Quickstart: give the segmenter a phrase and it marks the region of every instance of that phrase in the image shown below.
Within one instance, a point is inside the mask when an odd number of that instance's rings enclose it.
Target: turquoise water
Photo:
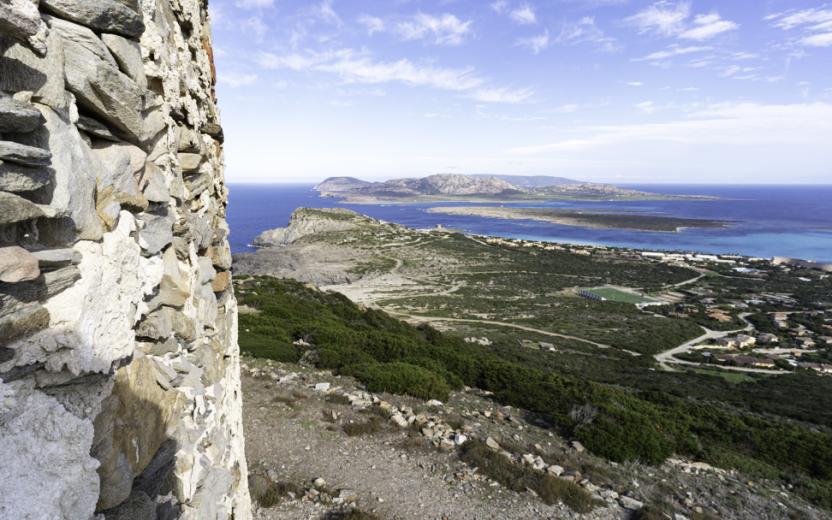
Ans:
[[[814,186],[662,185],[640,185],[627,187],[662,193],[711,195],[720,199],[711,201],[552,202],[511,204],[518,207],[531,206],[637,212],[643,214],[730,221],[726,229],[687,229],[677,233],[581,228],[534,221],[493,219],[467,216],[455,216],[427,213],[425,209],[433,206],[464,205],[443,203],[394,205],[344,205],[334,200],[319,198],[310,185],[285,184],[255,185],[231,184],[228,214],[232,251],[239,252],[251,250],[249,244],[261,231],[286,225],[293,210],[298,207],[346,207],[373,217],[417,228],[433,227],[438,224],[478,234],[561,242],[665,250],[678,250],[714,253],[732,253],[763,257],[786,256],[832,263],[832,185]]]

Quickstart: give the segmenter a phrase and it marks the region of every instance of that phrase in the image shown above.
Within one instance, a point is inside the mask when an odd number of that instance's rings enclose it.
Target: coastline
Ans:
[[[677,233],[688,228],[727,228],[729,223],[723,221],[642,215],[627,213],[615,213],[583,212],[571,210],[561,210],[550,208],[520,208],[469,206],[456,206],[452,207],[429,207],[426,212],[431,213],[458,216],[466,216],[512,220],[531,220],[567,226],[595,229],[619,229],[648,232]]]

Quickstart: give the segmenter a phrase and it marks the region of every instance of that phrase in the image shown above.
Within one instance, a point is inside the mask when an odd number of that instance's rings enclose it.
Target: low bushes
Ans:
[[[342,295],[317,291],[296,282],[260,277],[245,281],[246,293],[240,292],[240,301],[261,311],[240,316],[241,348],[251,354],[272,359],[298,357],[304,348],[315,348],[317,366],[352,375],[366,384],[368,389],[445,400],[451,390],[465,385],[491,391],[497,401],[534,412],[552,424],[562,435],[578,439],[593,452],[615,461],[637,460],[657,464],[673,453],[693,457],[725,468],[735,468],[766,478],[780,478],[794,482],[795,490],[814,503],[832,509],[832,434],[827,430],[769,416],[764,418],[715,400],[690,399],[697,389],[679,387],[676,393],[663,388],[639,389],[638,385],[621,385],[593,382],[580,374],[566,375],[537,359],[513,355],[508,345],[483,347],[437,331],[428,326],[414,327],[378,311],[361,309]],[[590,405],[596,412],[588,420],[576,420],[571,413],[576,406]],[[313,347],[296,347],[292,343],[301,338]],[[769,386],[781,384],[779,379],[756,384]],[[782,381],[800,383],[796,377]],[[764,410],[776,410],[766,403]]]
[[[588,513],[593,509],[595,504],[590,494],[577,484],[535,470],[528,467],[513,463],[504,456],[490,449],[482,442],[475,440],[470,440],[463,445],[461,457],[467,464],[478,467],[480,472],[500,483],[507,488],[521,493],[528,489],[533,491],[547,504],[563,503],[578,513]]]
[[[349,436],[357,436],[373,434],[381,431],[384,427],[384,423],[381,418],[374,416],[362,422],[349,422],[343,425],[342,430]]]
[[[373,363],[350,366],[343,372],[354,376],[365,384],[370,392],[387,392],[397,394],[404,394],[423,399],[435,399],[446,400],[450,392],[450,388],[446,381],[435,373],[421,367],[402,362],[392,363]]]

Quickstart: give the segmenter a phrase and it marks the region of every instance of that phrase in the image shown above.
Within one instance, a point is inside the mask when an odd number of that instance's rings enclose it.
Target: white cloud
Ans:
[[[634,105],[635,108],[645,113],[650,114],[654,113],[658,109],[653,101],[644,101]]]
[[[533,54],[538,54],[547,48],[550,42],[549,32],[547,28],[542,34],[526,38],[521,38],[517,40],[517,45],[529,48]]]
[[[259,8],[272,7],[274,4],[274,0],[236,0],[235,4],[237,7],[250,9],[251,8]]]
[[[561,114],[573,113],[580,109],[580,105],[574,103],[565,104],[554,108],[550,112]]]
[[[516,89],[504,87],[498,87],[494,88],[482,88],[474,90],[471,95],[472,99],[483,102],[494,103],[519,104],[524,103],[530,100],[534,94],[533,90],[529,88],[520,89]]]
[[[832,9],[820,8],[811,8],[803,10],[780,13],[767,16],[765,20],[776,20],[774,24],[777,27],[786,30],[790,30],[802,26],[810,26],[823,28],[826,22],[832,22]]]
[[[709,39],[726,32],[738,29],[739,25],[732,21],[723,19],[717,12],[696,15],[689,21],[691,14],[691,4],[687,1],[672,2],[668,0],[662,0],[629,17],[625,21],[636,28],[640,34],[650,33],[668,37],[676,37],[689,40],[702,41]]]
[[[257,40],[262,40],[268,32],[268,28],[260,17],[252,16],[242,22],[242,27],[246,32],[250,32],[254,35]]]
[[[630,82],[626,82],[626,85],[634,87],[639,87],[644,86],[644,83],[640,81],[628,81]]]
[[[523,4],[523,5],[513,10],[509,13],[509,17],[516,23],[523,25],[529,25],[537,23],[537,18],[534,9],[528,4]]]
[[[655,3],[634,15],[627,18],[625,21],[634,26],[640,34],[649,33],[655,33],[666,36],[672,36],[680,33],[683,29],[685,22],[690,15],[690,2],[672,2],[663,0]]]
[[[219,75],[218,79],[219,83],[226,85],[233,88],[252,85],[257,81],[258,77],[256,74],[246,74],[229,71],[223,71],[223,73]]]
[[[701,41],[712,38],[718,35],[738,28],[738,25],[734,22],[722,19],[719,14],[715,12],[707,15],[698,15],[693,18],[693,26],[679,34],[679,38]]]
[[[700,52],[711,50],[711,47],[703,46],[680,46],[676,44],[672,44],[667,49],[651,53],[641,58],[634,59],[634,61],[656,61],[665,60],[677,56]]]
[[[371,36],[375,33],[384,31],[386,25],[383,19],[376,17],[368,15],[362,15],[356,20],[366,28],[369,35]]]
[[[320,5],[317,6],[316,13],[319,18],[324,21],[330,24],[340,26],[342,22],[339,16],[335,11],[332,6],[333,0],[323,0]]]
[[[490,6],[493,11],[499,14],[505,12],[508,7],[508,2],[505,0],[498,0],[491,3]]]
[[[796,40],[798,44],[811,47],[832,47],[832,9],[824,8],[812,8],[775,14],[765,18],[769,21],[773,21],[774,26],[787,31],[798,29],[803,35]]]
[[[579,136],[562,139],[548,144],[516,147],[508,151],[515,155],[537,155],[554,153],[577,152],[612,146],[657,143],[674,144],[695,147],[709,145],[726,145],[730,147],[744,147],[761,146],[775,154],[782,154],[785,147],[794,146],[814,147],[827,150],[832,137],[832,103],[815,103],[772,105],[752,103],[723,103],[711,105],[703,109],[690,113],[687,117],[663,123],[593,126],[578,129]]]
[[[405,40],[417,40],[429,37],[438,45],[447,45],[451,46],[460,45],[468,35],[472,33],[471,27],[473,22],[469,20],[463,21],[452,14],[447,13],[437,16],[420,13],[405,21],[399,22],[394,30]]]
[[[462,93],[473,99],[484,102],[517,104],[528,101],[534,94],[533,90],[528,88],[518,89],[491,85],[486,79],[478,75],[472,67],[460,69],[438,67],[428,64],[417,64],[406,58],[395,61],[376,61],[365,52],[358,53],[349,49],[343,49],[338,51],[322,53],[309,52],[284,54],[260,53],[255,60],[263,69],[287,69],[297,71],[314,71],[335,74],[345,82],[369,84],[400,83],[417,87],[426,87]]]
[[[832,31],[827,33],[817,34],[805,37],[800,40],[803,45],[815,47],[827,47],[832,46]]]
[[[564,24],[557,38],[558,43],[570,45],[588,43],[593,45],[602,50],[610,52],[617,50],[619,47],[616,39],[607,35],[596,25],[593,17],[587,16],[575,22],[568,22]]]

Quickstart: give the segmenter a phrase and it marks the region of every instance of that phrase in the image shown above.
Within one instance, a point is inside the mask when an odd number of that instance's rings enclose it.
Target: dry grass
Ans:
[[[376,416],[373,416],[362,422],[350,422],[343,425],[342,429],[347,435],[352,437],[355,436],[374,434],[382,431],[384,424],[381,418]]]
[[[326,401],[333,404],[348,406],[351,404],[348,398],[341,394],[336,394],[328,394],[325,398]]]
[[[375,514],[366,512],[358,509],[354,509],[347,511],[337,511],[328,513],[324,518],[324,520],[381,520],[381,517]]]
[[[483,473],[507,488],[517,492],[532,490],[547,504],[563,503],[577,513],[588,513],[595,507],[595,502],[587,491],[575,483],[557,478],[518,464],[514,464],[502,455],[491,450],[481,441],[472,440],[463,445],[461,459],[470,465],[478,468]]]

